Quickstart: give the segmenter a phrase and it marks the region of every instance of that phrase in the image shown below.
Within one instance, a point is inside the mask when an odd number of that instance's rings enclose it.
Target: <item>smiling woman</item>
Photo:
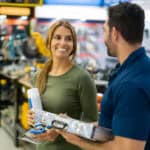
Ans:
[[[68,55],[69,57],[72,53],[73,51],[73,41],[72,34],[68,28],[62,26],[58,28],[57,28],[54,33],[54,35],[51,42],[51,51],[54,59],[54,57],[58,58],[56,57],[62,57],[63,60],[63,58],[65,59],[69,59]]]
[[[75,119],[81,119],[85,121],[90,122],[97,121],[97,115],[98,117],[96,94],[96,89],[95,85],[90,77],[90,75],[77,65],[73,61],[75,57],[76,53],[77,43],[75,30],[73,26],[69,22],[65,20],[58,20],[50,27],[47,34],[46,45],[50,52],[51,56],[48,61],[45,65],[43,69],[36,75],[35,80],[35,86],[39,89],[41,96],[42,100],[42,104],[45,111],[51,112],[56,114],[65,113],[69,116]],[[53,129],[49,129],[47,132],[34,136],[36,140],[44,142],[37,146],[37,150],[47,150],[45,149],[54,150],[80,150],[80,148],[69,143],[58,133]],[[32,125],[33,121],[32,113],[31,110],[28,114],[29,125]]]

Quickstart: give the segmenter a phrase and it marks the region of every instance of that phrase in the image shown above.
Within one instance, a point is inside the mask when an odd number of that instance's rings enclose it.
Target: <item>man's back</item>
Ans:
[[[102,101],[102,109],[100,119],[100,125],[108,128],[112,128],[113,134],[116,136],[121,136],[133,139],[141,140],[145,140],[148,142],[150,139],[150,59],[146,56],[144,48],[140,48],[131,54],[127,59],[113,74],[110,79],[109,86]],[[146,150],[150,149],[150,144],[148,147],[148,144],[145,150]]]

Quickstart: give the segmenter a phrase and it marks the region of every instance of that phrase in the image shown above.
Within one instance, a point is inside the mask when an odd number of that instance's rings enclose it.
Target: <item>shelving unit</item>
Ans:
[[[33,3],[29,2],[27,1],[29,0],[24,1],[26,2],[19,2],[21,3],[17,2],[0,2],[0,6],[9,6],[22,7],[34,7],[38,6],[43,5],[43,0],[38,0],[38,1],[34,3],[32,2]]]
[[[3,109],[6,108],[8,109],[4,111],[9,111],[11,109],[12,112],[10,114],[12,115],[13,112],[13,114],[14,119],[13,117],[12,119],[9,115],[5,114],[3,116],[3,114],[0,110],[0,118],[3,120],[1,120],[3,124],[3,127],[14,140],[15,138],[14,143],[17,147],[18,146],[18,142],[15,137],[16,137],[17,133],[17,131],[15,127],[15,125],[17,114],[18,113],[16,108],[17,104],[16,105],[17,91],[17,86],[16,82],[17,78],[9,76],[9,75],[1,73],[0,76],[0,80],[6,80],[8,82],[9,86],[13,85],[14,86],[14,90],[10,92],[13,92],[11,99],[10,99],[9,95],[5,100],[3,96],[2,98],[2,93],[4,93],[4,90],[1,84],[0,87],[0,102],[3,107]],[[12,103],[9,104],[9,102],[10,102]],[[7,106],[6,103],[8,103],[8,104]],[[13,111],[14,109],[14,113]]]
[[[23,88],[27,88],[26,89],[33,87],[32,86],[28,81],[21,79],[19,79],[15,76],[10,76],[7,74],[0,72],[0,80],[4,79],[8,81],[11,84],[13,84],[13,88],[14,88],[12,91],[14,96],[11,98],[14,100],[10,100],[7,96],[8,99],[6,99],[2,101],[2,89],[3,91],[1,84],[0,85],[0,103],[2,106],[4,102],[7,102],[7,104],[5,104],[3,108],[5,110],[1,111],[0,112],[0,120],[2,120],[2,126],[8,133],[13,140],[16,147],[17,147],[21,144],[19,143],[24,141],[19,141],[19,137],[23,135],[26,130],[21,126],[19,115],[20,115],[20,106],[23,100],[24,101],[28,101],[26,100],[28,99],[24,100],[23,95],[24,94],[23,91],[24,91]],[[96,87],[97,87],[97,91],[102,93],[106,89],[107,83],[106,81],[95,81]],[[32,146],[29,147],[33,147],[33,145],[32,144],[28,144]],[[4,113],[7,112],[9,113]],[[11,117],[10,115],[11,113]]]
[[[97,88],[97,92],[101,93],[105,93],[103,92],[105,91],[107,87],[108,81],[100,80],[95,80],[96,88]]]
[[[11,84],[13,84],[13,97],[10,97],[13,99],[2,99],[2,94],[3,90],[1,84],[0,85],[0,103],[2,107],[0,111],[0,119],[2,126],[12,138],[16,147],[20,146],[19,145],[19,135],[23,135],[25,131],[21,125],[20,122],[19,118],[20,112],[19,108],[20,106],[21,101],[19,100],[23,98],[21,88],[24,86],[28,88],[30,87],[30,84],[28,83],[29,84],[19,81],[17,77],[13,77],[3,73],[0,73],[0,80],[4,79],[8,81]],[[6,104],[7,101],[7,106]],[[5,104],[4,106],[2,105]]]
[[[3,124],[2,128],[9,134],[12,139],[15,139],[15,131],[14,133],[15,126],[14,126],[12,121],[9,116],[2,115],[2,126]]]

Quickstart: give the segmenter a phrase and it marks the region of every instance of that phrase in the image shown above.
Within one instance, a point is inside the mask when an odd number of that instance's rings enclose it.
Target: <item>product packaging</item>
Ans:
[[[32,143],[38,144],[32,137],[33,134],[40,134],[46,132],[46,130],[53,127],[53,128],[62,129],[66,131],[67,132],[78,135],[78,136],[94,141],[99,141],[104,142],[112,139],[113,138],[111,130],[101,127],[96,127],[91,123],[84,122],[76,119],[70,118],[69,116],[63,115],[59,115],[42,110],[42,106],[41,102],[40,95],[37,88],[33,88],[28,90],[28,95],[30,107],[34,112],[34,120],[35,124],[34,128],[30,129],[29,131],[25,133],[25,135],[26,137],[22,139],[28,141],[29,141]]]
[[[56,128],[65,130],[67,132],[72,133],[87,139],[95,141],[100,141],[102,142],[110,140],[113,138],[112,133],[113,132],[109,129],[101,127],[95,127],[92,123],[88,123],[78,120],[66,116],[58,115],[49,112],[43,111],[35,110],[35,123],[41,122],[43,125],[47,127],[48,126]]]
[[[42,110],[42,105],[40,96],[39,91],[37,88],[32,88],[27,91],[29,104],[31,110],[32,109]]]
[[[40,134],[46,132],[46,131],[48,128],[44,126],[38,121],[37,121],[34,126],[34,128],[32,128],[26,132],[24,134],[21,138],[18,139],[22,140],[35,144],[39,144],[42,142],[38,142],[33,139],[33,134]],[[28,100],[30,108],[31,109],[34,111],[35,110],[39,111],[43,109],[42,106],[41,100],[39,92],[37,88],[32,88],[27,91],[28,96]]]

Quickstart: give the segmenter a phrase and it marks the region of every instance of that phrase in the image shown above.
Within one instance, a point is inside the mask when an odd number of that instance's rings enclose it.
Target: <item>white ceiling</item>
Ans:
[[[145,9],[149,9],[150,11],[150,0],[132,0],[132,2],[136,3],[143,7]]]
[[[35,12],[35,16],[38,18],[61,18],[59,17],[68,18],[76,19],[87,20],[85,19],[94,20],[104,20],[108,17],[107,16],[106,8],[95,7],[91,7],[73,6],[69,6],[47,5],[43,5],[45,6],[36,7]],[[136,3],[139,4],[143,9],[144,7],[146,19],[145,20],[150,23],[150,0],[132,0],[133,3]]]

